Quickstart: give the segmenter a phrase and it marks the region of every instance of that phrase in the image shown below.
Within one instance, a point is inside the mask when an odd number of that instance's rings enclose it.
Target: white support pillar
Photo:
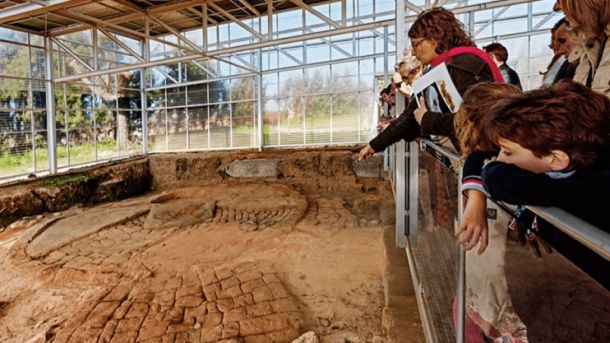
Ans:
[[[35,173],[37,171],[36,150],[35,136],[36,136],[35,118],[34,111],[30,111],[30,129],[32,149],[32,169]],[[32,81],[28,81],[28,108],[35,108],[33,98],[33,92]],[[28,34],[28,61],[32,61],[31,46],[31,35]],[[32,68],[30,65],[28,68],[28,78],[32,79]]]
[[[98,161],[98,157],[97,120],[97,116],[95,112],[96,108],[97,96],[96,78],[94,77],[92,80],[94,92],[91,107],[93,123],[94,130],[93,134],[94,142],[95,160]],[[98,34],[97,27],[91,27],[92,37],[92,42],[93,64],[93,71],[96,72],[98,71]],[[121,138],[117,133],[118,143],[118,150],[120,155],[121,143]],[[120,129],[118,132],[120,133]]]
[[[347,25],[347,15],[346,10],[347,12],[346,4],[346,0],[341,0],[341,25],[342,27],[346,27]]]
[[[140,80],[141,102],[142,126],[141,130],[142,144],[142,152],[144,155],[148,154],[148,107],[146,89],[146,78],[147,68],[141,68],[140,73]],[[145,62],[148,62],[150,59],[150,43],[148,38],[144,38],[142,41],[142,56]],[[145,20],[145,31],[146,35],[150,35],[150,22],[147,17]]]
[[[384,26],[384,44],[383,67],[384,72],[383,75],[383,87],[387,87],[389,79],[388,76],[388,59],[389,55],[388,51],[389,47],[388,40],[388,26]],[[389,170],[389,165],[391,148],[384,149],[384,171]],[[389,105],[386,101],[383,104],[383,112],[385,117],[389,117]],[[374,127],[377,127],[379,123],[378,121],[379,117],[374,117]],[[393,170],[390,171],[393,172]]]
[[[57,144],[56,133],[55,103],[54,94],[53,71],[52,46],[51,38],[47,36],[45,39],[45,56],[46,100],[47,137],[48,159],[48,167],[51,174],[57,174],[57,152],[56,148]]]
[[[272,41],[273,37],[273,16],[272,18],[273,12],[273,0],[267,0],[267,7],[268,31],[268,35],[267,39]]]
[[[206,0],[202,1],[202,50],[207,53],[208,49],[208,8]]]
[[[411,156],[407,153],[409,145],[402,140],[396,144],[396,232],[395,241],[397,246],[403,248],[406,246],[406,237],[409,233],[409,222],[408,217],[410,210],[408,202],[409,194],[412,190],[408,189],[409,183],[409,178],[407,160]],[[396,38],[396,58],[397,62],[401,58],[404,47],[405,31],[405,4],[403,0],[396,1],[396,25],[395,30]],[[404,97],[398,96],[396,99],[396,116],[400,115],[405,107]]]
[[[262,57],[262,49],[259,49],[258,54],[258,69],[259,71],[257,79],[257,119],[258,147],[259,151],[263,150],[264,143],[263,126],[263,76],[262,72],[263,68]]]

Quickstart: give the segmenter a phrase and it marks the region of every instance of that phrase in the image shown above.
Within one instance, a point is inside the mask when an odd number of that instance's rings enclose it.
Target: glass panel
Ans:
[[[97,151],[97,159],[101,160],[116,157],[120,154],[117,152],[127,146],[128,124],[127,113],[107,110],[97,110],[96,113],[97,129],[96,133]]]
[[[307,62],[312,63],[328,61],[330,58],[330,49],[328,44],[323,41],[319,40],[311,40],[306,42],[307,46],[306,53],[307,51]]]
[[[255,81],[254,77],[243,78],[235,79],[231,80],[231,101],[254,100],[256,96],[255,91]]]
[[[169,107],[180,106],[184,106],[185,104],[185,87],[179,87],[177,88],[171,88],[166,90],[167,92],[167,102],[166,106]]]
[[[29,97],[29,93],[30,81],[18,79],[6,78],[0,78],[0,109],[13,110],[30,108],[28,99]]]
[[[330,96],[310,96],[305,98],[305,120],[306,144],[321,144],[330,142]]]
[[[305,105],[303,97],[290,97],[292,98],[285,99],[280,102],[281,106],[280,118],[278,128],[279,126],[279,136],[278,138],[281,143],[285,145],[298,144],[304,144],[304,139],[303,130]]]
[[[187,96],[188,98],[188,104],[191,105],[208,104],[208,84],[198,84],[196,85],[188,86]]]
[[[166,130],[168,124],[166,120],[166,110],[155,110],[148,112],[148,143],[150,151],[156,152],[157,151],[162,151],[167,149]]]
[[[167,111],[168,123],[168,149],[173,150],[182,150],[187,148],[186,143],[186,113],[185,109],[181,108],[179,109],[170,109]]]
[[[209,134],[208,106],[202,106],[200,107],[193,107],[189,108],[189,143],[190,149],[205,149],[209,148]]]
[[[217,104],[219,105],[210,106],[210,131],[211,139],[210,148],[224,148],[231,147],[231,124],[230,105],[226,104]]]
[[[256,136],[255,123],[256,117],[255,115],[256,103],[249,101],[243,102],[233,103],[231,108],[232,114],[233,138],[233,147],[250,147],[255,145],[256,139],[255,141]]]
[[[229,92],[226,81],[214,81],[209,84],[209,103],[218,103],[230,100],[229,99]]]
[[[358,81],[358,61],[353,61],[355,62],[350,62],[338,64],[332,64],[332,72],[331,89],[338,91],[343,91],[353,89],[358,89],[359,86]]]
[[[332,96],[332,142],[359,142],[360,119],[359,116],[358,101],[360,94],[356,92],[349,92]]]

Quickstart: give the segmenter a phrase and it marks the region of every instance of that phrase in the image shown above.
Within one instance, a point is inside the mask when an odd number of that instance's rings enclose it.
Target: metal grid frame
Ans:
[[[146,95],[172,87],[197,88],[202,83],[245,77],[255,77],[254,93],[247,98],[219,102],[230,111],[240,103],[247,102],[248,113],[252,109],[252,131],[247,145],[230,143],[229,147],[272,147],[297,144],[280,138],[281,120],[272,122],[277,126],[277,139],[264,141],[265,102],[282,100],[281,94],[267,96],[261,91],[265,86],[263,79],[290,70],[300,70],[304,76],[307,68],[341,62],[361,63],[369,57],[374,63],[375,74],[388,74],[386,63],[394,61],[394,51],[401,52],[405,42],[384,31],[384,27],[404,26],[415,19],[415,15],[433,2],[429,0],[406,1],[404,7],[398,5],[398,17],[406,19],[397,21],[388,0],[288,1],[214,1],[202,0],[150,5],[142,1],[110,0],[95,2],[88,0],[42,0],[37,2],[0,1],[0,27],[15,29],[32,38],[33,44],[18,42],[30,49],[42,49],[45,64],[56,66],[69,60],[82,68],[76,72],[67,73],[65,68],[46,70],[44,74],[21,76],[32,84],[45,85],[46,97],[52,100],[55,88],[62,90],[66,84],[88,80],[92,88],[99,91],[102,77],[113,79],[115,97],[117,76],[128,71],[140,71],[138,107],[124,110],[140,111],[138,122],[142,153],[148,153],[148,116],[158,116],[154,111],[174,111],[171,106],[158,106]],[[552,15],[542,13],[528,0],[481,1],[477,0],[445,0],[440,3],[455,11],[472,28],[479,42],[524,37],[531,41],[532,34],[544,33]],[[43,111],[48,112],[46,145],[50,147],[47,168],[40,167],[40,161],[34,161],[32,171],[46,169],[53,174],[59,166],[74,164],[72,160],[57,161],[58,134],[61,145],[69,141],[68,110],[59,102],[56,110],[53,101],[48,101]],[[371,104],[358,99],[357,138],[341,140],[341,144],[362,143],[375,133],[369,124],[362,125]],[[496,34],[497,21],[516,19],[526,17],[528,24],[523,32],[500,35]],[[350,90],[373,102],[376,96],[376,85],[360,78],[357,86]],[[337,54],[316,63],[307,58],[308,51],[322,46]],[[327,96],[329,117],[334,109],[333,97],[341,96],[338,91],[332,89],[323,94],[303,93],[297,95],[302,99],[312,96]],[[373,52],[365,56],[358,51],[359,42],[365,39],[376,41]],[[89,51],[83,52],[86,45],[70,38],[71,33],[90,32]],[[183,75],[188,68],[205,70],[205,79],[192,81]],[[511,6],[528,3],[527,16],[511,14]],[[293,13],[303,26],[287,25],[286,13]],[[473,14],[496,8],[490,17],[478,21]],[[190,109],[202,106],[187,103],[182,106],[188,124]],[[186,144],[180,150],[190,150],[189,128],[185,126]],[[332,144],[336,141],[332,133],[329,139],[309,143],[316,144]],[[273,54],[279,61],[273,64],[263,62]],[[94,140],[96,160],[104,158],[97,153],[98,137]],[[19,78],[0,73],[0,78],[15,80]],[[125,155],[123,149],[118,148],[113,158]],[[164,80],[162,85],[150,83],[156,77]],[[177,73],[172,75],[170,66],[177,66]],[[216,74],[227,67],[231,72]],[[92,115],[95,133],[98,124]],[[208,116],[213,103],[207,103]],[[32,150],[36,149],[35,139],[32,139]],[[308,144],[306,134],[301,144]],[[102,106],[93,110],[106,110]],[[333,119],[329,119],[333,130]]]

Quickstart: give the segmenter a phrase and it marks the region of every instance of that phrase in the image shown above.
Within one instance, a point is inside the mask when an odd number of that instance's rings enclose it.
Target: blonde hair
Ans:
[[[408,48],[403,51],[403,57],[401,62],[403,62],[405,66],[408,70],[412,70],[421,67],[421,63],[420,62],[412,53],[412,49]]]
[[[492,107],[501,100],[511,96],[521,94],[521,90],[517,87],[511,84],[505,83],[481,82],[469,88],[464,95],[462,103],[459,110],[455,116],[454,123],[456,134],[459,140],[462,155],[465,156],[475,151],[494,151],[499,150],[498,146],[484,135],[483,118],[489,114]]]

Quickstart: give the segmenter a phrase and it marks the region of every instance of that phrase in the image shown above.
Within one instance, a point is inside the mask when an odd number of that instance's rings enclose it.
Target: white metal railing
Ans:
[[[558,208],[553,207],[525,206],[539,217],[571,237],[605,259],[610,261],[610,234]],[[417,166],[407,161],[419,158],[415,142],[411,144],[403,153],[405,159],[404,163],[397,163],[396,159],[401,155],[398,150],[402,148],[398,145],[390,147],[386,156],[389,173],[397,203],[402,199],[417,197],[418,191],[418,170],[407,170],[407,166]],[[396,238],[397,246],[406,248],[413,281],[417,291],[421,286],[419,274],[413,261],[414,257],[412,246],[415,242],[417,219],[410,218],[418,213],[418,201],[410,201],[407,207],[397,206],[396,234],[405,236]],[[457,313],[456,342],[464,342],[465,330],[465,285],[466,281],[465,262],[465,250],[460,246],[458,254],[457,269]],[[436,143],[423,138],[420,142],[421,151],[427,147],[451,161],[453,165],[459,167],[456,172],[461,183],[462,161],[456,153]],[[422,299],[422,294],[418,293],[418,304],[424,328],[424,333],[428,342],[433,342],[434,338],[432,323],[428,319],[430,315],[426,306],[426,302]],[[463,206],[462,192],[458,186],[458,203],[457,224],[461,221]],[[504,206],[499,207],[503,210],[509,212],[510,210]],[[400,185],[406,185],[404,189],[397,188]],[[402,178],[408,178],[408,180],[399,180]],[[402,246],[400,242],[407,242]]]
[[[610,234],[567,212],[555,207],[529,206],[525,206],[532,212],[590,249],[610,262]],[[429,147],[462,166],[462,162],[457,154],[429,140],[423,140],[423,145]]]

